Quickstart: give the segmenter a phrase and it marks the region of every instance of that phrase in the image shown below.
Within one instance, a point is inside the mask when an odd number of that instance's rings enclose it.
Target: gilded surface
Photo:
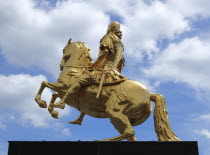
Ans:
[[[89,52],[89,48],[82,42],[71,42],[71,38],[63,50],[63,57],[60,64],[60,69],[61,71],[56,83],[52,83],[45,81],[43,81],[37,94],[35,99],[39,106],[43,108],[47,108],[47,105],[45,101],[41,100],[41,95],[46,86],[47,87],[55,91],[52,96],[48,109],[53,118],[58,118],[58,112],[53,109],[56,108],[65,108],[65,104],[71,106],[77,109],[81,112],[80,116],[74,121],[70,121],[71,124],[82,124],[82,121],[85,115],[87,115],[98,118],[109,118],[114,127],[119,131],[120,135],[112,138],[104,139],[104,141],[117,141],[125,139],[129,141],[136,141],[135,132],[133,127],[141,124],[148,118],[152,110],[151,105],[151,101],[154,101],[155,105],[154,113],[155,129],[159,141],[179,141],[179,140],[172,130],[169,123],[165,100],[162,95],[154,93],[150,93],[146,87],[139,82],[126,79],[121,73],[121,71],[124,66],[124,59],[123,55],[124,49],[123,44],[121,41],[122,33],[120,29],[120,24],[116,22],[112,22],[108,27],[106,35],[102,38],[100,42],[98,59],[93,63]],[[57,103],[55,103],[56,98],[62,99]]]

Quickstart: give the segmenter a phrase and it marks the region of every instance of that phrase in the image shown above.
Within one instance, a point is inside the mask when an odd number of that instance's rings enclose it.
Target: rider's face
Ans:
[[[119,30],[115,33],[116,35],[120,40],[122,37],[122,31]]]

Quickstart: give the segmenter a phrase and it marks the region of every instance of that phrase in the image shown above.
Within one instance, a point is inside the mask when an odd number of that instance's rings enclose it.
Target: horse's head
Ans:
[[[60,68],[62,72],[64,66],[69,67],[69,66],[73,67],[77,67],[82,68],[82,67],[91,66],[92,64],[92,60],[91,56],[89,52],[91,50],[84,44],[86,43],[80,42],[71,42],[71,38],[70,38],[66,46],[64,47],[63,52],[63,58],[60,64]]]

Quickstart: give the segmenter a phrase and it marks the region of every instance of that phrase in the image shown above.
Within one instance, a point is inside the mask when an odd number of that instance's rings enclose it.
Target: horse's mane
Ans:
[[[86,55],[90,60],[91,62],[93,60],[91,55],[89,51],[90,51],[90,50],[86,44],[84,43],[86,42],[82,42],[78,41],[77,42],[73,42],[70,44],[75,44],[79,46],[80,48],[85,47],[87,48],[86,54],[88,55]]]

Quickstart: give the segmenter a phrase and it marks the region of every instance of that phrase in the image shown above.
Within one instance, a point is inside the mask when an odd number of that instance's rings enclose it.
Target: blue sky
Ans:
[[[119,135],[111,124],[108,119],[98,119],[86,116],[82,126],[70,125],[68,121],[76,119],[79,114],[77,110],[66,106],[65,110],[59,110],[60,118],[57,120],[52,118],[46,109],[40,109],[33,99],[42,81],[45,80],[52,82],[56,81],[59,74],[59,65],[62,55],[62,50],[70,37],[75,41],[84,41],[90,49],[92,57],[96,59],[98,52],[99,40],[105,33],[108,25],[111,21],[116,20],[120,22],[123,33],[123,41],[125,48],[126,65],[123,70],[123,74],[130,79],[138,81],[145,85],[152,92],[160,93],[164,95],[167,103],[167,108],[172,128],[175,133],[181,140],[188,141],[198,141],[200,155],[210,155],[210,101],[209,97],[210,89],[210,70],[208,66],[210,66],[210,1],[206,0],[152,0],[148,2],[143,1],[118,0],[114,1],[82,0],[51,1],[47,0],[19,0],[15,2],[11,0],[4,1],[0,0],[0,84],[2,89],[0,91],[0,154],[7,154],[8,145],[7,140],[59,140],[71,141],[84,140],[98,140]],[[134,127],[138,141],[152,141],[157,139],[154,129],[153,112],[148,120],[140,126]],[[47,88],[43,94],[42,98],[49,102],[52,92]]]

